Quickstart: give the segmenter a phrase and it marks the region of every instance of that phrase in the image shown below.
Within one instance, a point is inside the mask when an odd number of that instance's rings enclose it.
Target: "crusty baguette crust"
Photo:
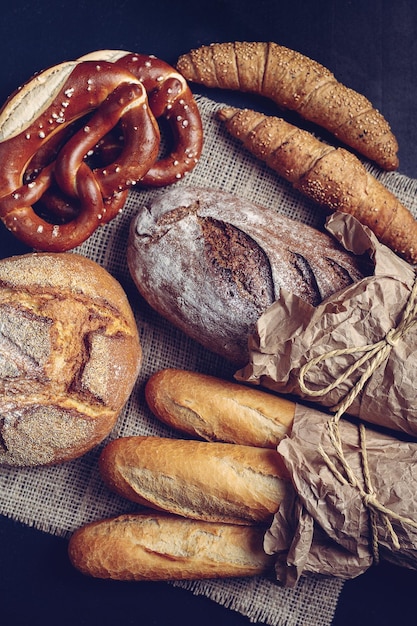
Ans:
[[[322,65],[298,52],[272,42],[227,42],[202,46],[183,55],[177,60],[177,68],[187,80],[207,86],[251,92],[267,97],[283,108],[295,111],[304,118],[321,126],[332,133],[343,142],[387,170],[395,170],[398,166],[398,143],[383,115],[376,109],[366,97],[340,83],[330,71]]]
[[[342,211],[353,215],[363,224],[369,227],[382,242],[413,264],[417,262],[417,221],[400,200],[369,172],[355,155],[343,148],[335,148],[322,142],[306,131],[299,129],[281,118],[270,116],[248,109],[239,109],[232,107],[227,107],[218,111],[218,117],[223,121],[228,132],[240,141],[251,153],[264,162],[306,196],[331,211]]]
[[[125,515],[92,523],[77,530],[70,539],[68,551],[72,565],[86,575],[104,579],[147,581],[199,579],[255,576],[272,572],[273,560],[263,550],[264,527],[241,526],[201,522],[161,513],[146,512],[134,515]]]
[[[295,403],[289,400],[261,390],[196,372],[176,369],[165,369],[157,372],[148,379],[145,388],[145,396],[149,407],[156,417],[173,429],[194,437],[213,442],[225,442],[243,445],[276,448],[280,440],[290,433],[295,410]]]
[[[99,463],[102,478],[109,488],[124,497],[144,506],[198,520],[238,524],[270,523],[288,487],[288,477],[281,459],[275,450],[230,444],[140,436],[118,438],[106,445],[101,455]]]
[[[103,267],[80,255],[69,253],[35,253],[0,260],[0,315],[2,326],[0,336],[0,413],[3,419],[0,425],[0,464],[18,466],[44,465],[73,459],[85,453],[109,434],[135,383],[142,361],[142,353],[136,323],[126,295],[121,286]]]

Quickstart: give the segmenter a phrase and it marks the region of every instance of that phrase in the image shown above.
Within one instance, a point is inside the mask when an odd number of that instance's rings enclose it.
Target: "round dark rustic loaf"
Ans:
[[[73,459],[85,453],[107,436],[129,396],[140,369],[142,354],[135,320],[123,288],[109,273],[97,264],[77,254],[63,253],[34,253],[0,260],[0,464],[11,466],[47,465]]]
[[[332,237],[313,228],[226,192],[200,188],[179,186],[171,189],[158,196],[149,207],[142,207],[132,221],[127,254],[129,269],[139,291],[151,307],[199,343],[239,366],[247,363],[247,338],[261,314],[278,298],[281,287],[315,305],[337,291],[362,278],[367,270],[364,259],[358,259],[344,250]]]

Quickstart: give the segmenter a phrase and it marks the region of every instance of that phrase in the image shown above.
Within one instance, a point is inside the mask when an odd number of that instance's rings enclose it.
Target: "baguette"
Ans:
[[[91,523],[77,530],[70,538],[68,549],[70,563],[85,575],[104,579],[150,581],[241,577],[263,575],[273,570],[273,557],[266,554],[263,549],[264,527],[231,525],[195,521],[163,513],[146,512],[138,514],[130,514]]]
[[[260,390],[195,372],[172,369],[166,369],[157,372],[149,378],[145,386],[145,395],[148,406],[157,418],[173,429],[188,435],[212,442],[222,442],[270,448],[276,448],[280,440],[290,433],[296,405],[290,400]]]
[[[344,143],[387,170],[395,170],[398,166],[398,144],[387,121],[366,97],[341,84],[329,70],[313,60],[297,52],[272,42],[235,42],[231,43],[217,43],[201,47],[181,56],[177,62],[177,68],[187,80],[209,87],[222,88],[254,93],[270,99],[280,107],[295,111],[303,118],[323,127]]]
[[[99,462],[101,476],[109,488],[121,496],[147,507],[198,520],[236,524],[254,524],[270,522],[288,488],[288,475],[277,452],[269,449],[229,444],[142,436],[118,438],[107,445],[102,452]]]
[[[226,192],[195,187],[172,187],[153,200],[149,206],[143,206],[132,220],[128,242],[127,259],[130,272],[138,290],[151,307],[194,340],[239,367],[246,365],[248,358],[248,338],[261,314],[279,297],[281,287],[285,288],[314,306],[329,296],[363,277],[371,269],[366,260],[346,252],[330,235]]]
[[[226,107],[218,112],[219,119],[223,121],[229,133],[243,143],[246,149],[259,158],[302,193],[314,201],[332,211],[342,211],[353,215],[363,224],[369,227],[382,242],[411,263],[417,263],[417,222],[409,211],[387,188],[368,172],[357,157],[343,148],[335,148],[321,142],[308,132],[297,128],[280,118],[268,116],[251,110]]]

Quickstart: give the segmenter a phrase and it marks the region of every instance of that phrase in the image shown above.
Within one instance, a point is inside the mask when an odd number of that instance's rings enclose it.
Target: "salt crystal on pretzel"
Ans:
[[[194,168],[200,157],[203,145],[203,130],[200,114],[192,93],[185,78],[174,68],[164,61],[152,55],[139,54],[121,50],[101,50],[83,56],[78,60],[92,60],[99,61],[103,59],[127,70],[137,77],[143,84],[147,92],[151,111],[157,119],[163,118],[167,121],[173,137],[173,146],[171,151],[165,156],[158,159],[141,180],[141,184],[154,187],[160,187],[174,183]]]
[[[108,198],[126,189],[133,179],[139,180],[147,172],[157,156],[159,148],[159,130],[155,119],[147,104],[147,95],[141,81],[124,68],[105,61],[74,61],[60,64],[37,75],[6,101],[0,115],[0,217],[4,223],[21,241],[38,250],[59,252],[74,248],[90,236],[103,220],[104,209],[109,206]],[[120,84],[130,84],[139,102],[139,107],[128,102],[127,111],[121,101],[117,121],[127,114],[130,122],[125,121],[126,138],[139,127],[145,140],[141,142],[134,141],[138,151],[128,157],[123,153],[125,164],[135,162],[135,172],[130,171],[127,178],[120,170],[120,177],[116,187],[110,191],[105,184],[104,194],[99,180],[104,178],[103,172],[94,172],[84,161],[77,169],[78,185],[72,185],[73,194],[80,202],[81,208],[75,219],[63,224],[55,224],[37,215],[29,201],[37,200],[54,178],[54,166],[45,162],[42,166],[49,166],[48,174],[25,182],[25,172],[36,154],[76,122],[102,105]],[[119,208],[120,204],[118,196],[114,205]],[[61,180],[66,178],[61,169]]]

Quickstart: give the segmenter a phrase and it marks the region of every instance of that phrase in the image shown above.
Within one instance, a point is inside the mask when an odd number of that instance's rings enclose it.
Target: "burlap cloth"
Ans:
[[[160,190],[149,191],[137,188],[131,192],[124,211],[109,225],[101,229],[76,251],[98,262],[120,281],[130,298],[140,332],[144,355],[143,367],[134,390],[110,438],[128,435],[173,435],[151,415],[145,404],[143,390],[145,381],[157,370],[168,367],[188,369],[220,376],[231,376],[234,372],[230,365],[194,343],[154,313],[138,295],[128,272],[125,257],[128,229],[132,216]],[[80,459],[55,467],[31,469],[0,469],[0,513],[48,533],[67,538],[75,529],[88,522],[121,513],[135,511],[137,507],[108,492],[98,473],[97,460],[104,443]],[[205,145],[202,157],[194,171],[177,184],[219,188],[269,207],[309,224],[322,228],[325,216],[323,212],[302,197],[264,165],[253,158],[224,131],[214,114],[222,104],[197,95],[205,132]],[[233,580],[171,583],[209,598],[248,617],[253,622],[259,621],[274,626],[325,626],[331,623],[343,583],[337,579],[315,577],[301,579],[295,589],[282,588],[273,582],[262,578]],[[383,173],[367,164],[373,174],[398,196],[413,213],[417,212],[416,181],[396,173]]]

